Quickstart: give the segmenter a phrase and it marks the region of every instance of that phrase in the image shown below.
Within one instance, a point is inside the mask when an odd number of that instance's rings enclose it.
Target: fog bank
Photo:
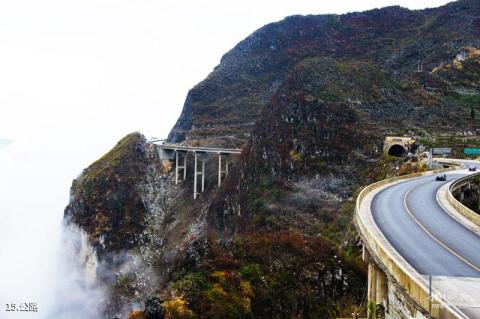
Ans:
[[[0,318],[81,319],[97,318],[106,292],[93,281],[89,280],[82,260],[78,258],[80,251],[85,249],[86,240],[77,229],[65,227],[63,223],[63,209],[68,201],[69,188],[66,184],[63,172],[68,167],[57,154],[48,147],[44,148],[20,142],[14,142],[0,147],[0,242],[0,294]],[[7,311],[6,304],[15,304],[17,308],[25,304],[35,303],[39,312]]]

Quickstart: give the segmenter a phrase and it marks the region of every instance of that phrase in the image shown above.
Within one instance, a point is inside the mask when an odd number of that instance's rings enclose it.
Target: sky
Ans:
[[[289,15],[300,14],[344,13],[398,4],[413,9],[438,6],[448,2],[443,0],[371,0],[367,1],[281,0],[272,1],[178,0],[17,0],[0,2],[0,138],[32,141],[42,137],[45,143],[52,139],[76,145],[65,146],[65,150],[74,148],[80,150],[88,160],[93,159],[93,152],[105,152],[122,136],[132,131],[142,131],[149,137],[165,137],[178,117],[188,90],[208,75],[219,62],[222,55],[259,27]]]

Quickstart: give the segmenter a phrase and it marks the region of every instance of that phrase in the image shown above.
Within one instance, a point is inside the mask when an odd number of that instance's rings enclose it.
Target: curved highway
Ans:
[[[393,246],[420,274],[427,275],[480,277],[480,237],[464,226],[460,224],[446,212],[437,202],[436,195],[438,190],[445,182],[437,182],[433,175],[396,184],[381,191],[374,198],[372,204],[372,211],[374,219],[381,231]],[[452,179],[463,176],[449,174],[448,179]]]
[[[440,205],[437,200],[437,192],[444,184],[462,176],[461,171],[455,171],[447,175],[447,182],[436,181],[434,175],[409,180],[394,184],[378,192],[373,198],[371,205],[372,214],[375,222],[385,237],[403,258],[421,275],[470,278],[480,278],[480,237],[448,214]]]

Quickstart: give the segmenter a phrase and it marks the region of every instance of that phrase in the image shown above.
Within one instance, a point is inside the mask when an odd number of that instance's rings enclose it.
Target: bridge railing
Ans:
[[[449,187],[448,191],[446,195],[448,202],[462,215],[469,220],[475,224],[480,227],[480,215],[464,205],[460,201],[455,198],[454,193],[461,189],[465,185],[472,182],[473,179],[480,176],[480,172],[472,174],[458,179],[451,183]]]
[[[411,266],[404,259],[391,245],[380,230],[373,219],[370,203],[365,203],[366,197],[383,186],[412,178],[432,175],[454,169],[454,168],[443,169],[411,174],[395,177],[380,181],[367,186],[360,192],[357,198],[355,209],[355,222],[364,244],[380,268],[399,285],[424,312],[428,313],[430,302],[429,288],[427,280],[422,276]],[[464,316],[456,307],[449,305],[448,301],[439,296],[434,294],[432,302],[434,306],[432,309],[432,317],[441,319],[458,318],[464,318]]]

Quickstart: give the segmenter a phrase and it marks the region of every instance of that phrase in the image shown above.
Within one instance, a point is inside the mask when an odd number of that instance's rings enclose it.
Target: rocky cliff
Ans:
[[[242,154],[233,161],[229,175],[220,188],[215,187],[215,178],[207,179],[207,191],[194,201],[191,195],[191,174],[183,184],[175,185],[171,165],[160,166],[154,151],[138,133],[126,137],[109,153],[84,171],[73,184],[71,202],[65,212],[66,219],[85,230],[103,263],[101,277],[110,288],[110,302],[105,310],[108,315],[131,316],[151,318],[319,318],[345,316],[364,311],[365,267],[360,260],[356,233],[351,221],[356,191],[362,186],[386,175],[393,159],[383,156],[380,152],[384,136],[389,133],[415,135],[433,146],[439,137],[469,138],[471,143],[477,143],[478,121],[472,113],[480,103],[477,50],[480,46],[480,2],[465,0],[434,9],[415,11],[394,7],[344,15],[294,16],[261,28],[228,52],[210,75],[188,93],[183,112],[169,136],[169,141],[195,145],[242,147]],[[207,176],[216,176],[216,161],[212,156],[207,162]]]

